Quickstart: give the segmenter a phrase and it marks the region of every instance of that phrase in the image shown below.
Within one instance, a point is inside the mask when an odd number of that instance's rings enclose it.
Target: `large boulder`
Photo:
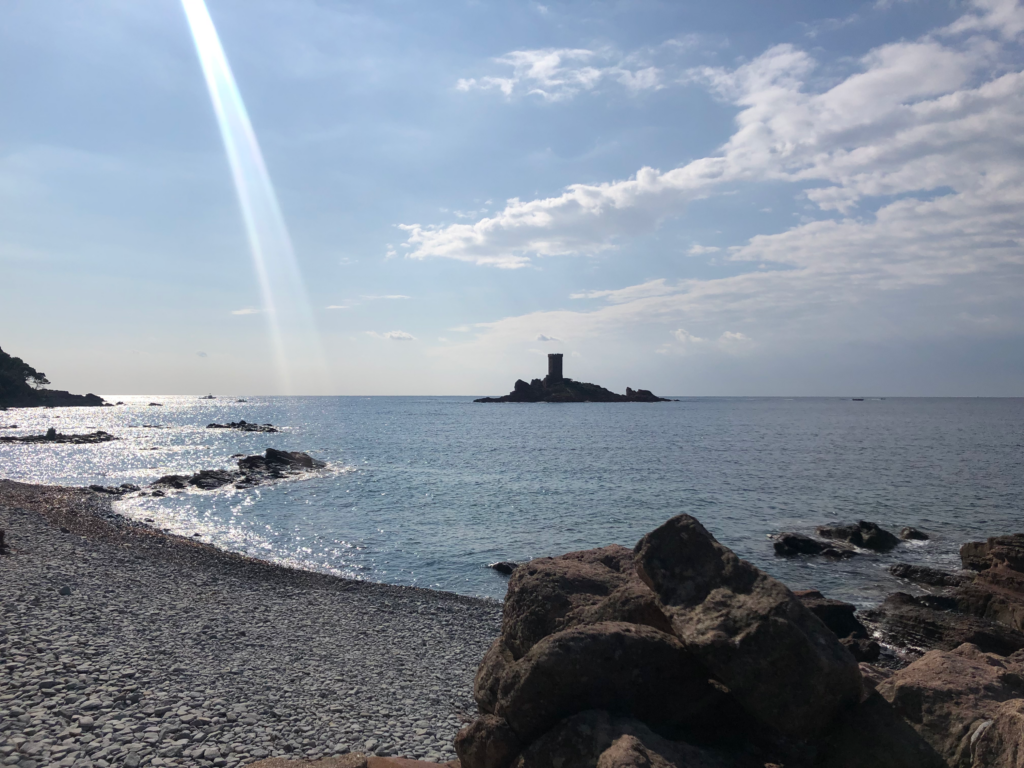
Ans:
[[[1024,737],[1021,702],[1024,697],[1024,655],[1017,654],[1009,658],[983,653],[977,646],[966,644],[952,651],[932,651],[878,685],[878,692],[951,767],[991,768],[995,765],[1018,768],[1024,765]]]
[[[870,690],[861,703],[843,715],[837,725],[817,744],[818,752],[815,768],[950,768],[937,751],[876,691]]]
[[[649,627],[621,622],[606,622],[576,627],[548,636],[533,646],[526,655],[507,668],[501,680],[495,714],[504,718],[522,741],[528,743],[562,719],[584,710],[599,709],[641,720],[656,729],[675,729],[700,714],[722,694],[709,683],[707,670],[675,637]]]
[[[827,526],[819,526],[816,530],[819,536],[829,539],[843,541],[858,547],[879,552],[887,552],[899,545],[899,539],[892,533],[883,529],[875,523],[861,520],[851,525]]]
[[[783,733],[798,736],[813,736],[828,727],[843,710],[858,702],[861,694],[861,677],[856,661],[837,639],[787,587],[720,545],[696,519],[681,514],[647,535],[635,547],[637,574],[656,594],[682,643],[723,683],[750,713]]]
[[[631,551],[619,545],[611,545],[598,549],[570,553],[554,558],[537,558],[516,568],[510,579],[504,606],[502,634],[505,644],[515,659],[522,658],[534,644],[550,634],[574,626],[597,621],[628,621],[668,629],[669,622],[658,606],[655,597],[636,575]]]
[[[713,751],[701,749],[682,742],[670,741],[655,734],[643,723],[633,719],[614,716],[602,711],[585,711],[559,723],[527,747],[513,763],[514,768],[744,768],[755,765],[752,761],[727,759]]]
[[[497,702],[500,683],[505,670],[514,660],[511,653],[505,645],[503,638],[499,637],[492,644],[486,653],[478,669],[474,679],[474,697],[481,712],[488,714],[493,714]]]
[[[522,748],[520,741],[504,719],[491,715],[484,715],[463,728],[456,736],[454,746],[462,768],[507,768],[518,755]]]

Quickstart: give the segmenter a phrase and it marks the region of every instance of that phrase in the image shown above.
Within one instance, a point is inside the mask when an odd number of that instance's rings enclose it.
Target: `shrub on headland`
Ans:
[[[74,395],[66,391],[43,389],[50,383],[44,373],[38,371],[19,357],[14,357],[0,349],[0,407],[76,406],[97,406],[106,404],[101,398],[93,394],[81,395]]]

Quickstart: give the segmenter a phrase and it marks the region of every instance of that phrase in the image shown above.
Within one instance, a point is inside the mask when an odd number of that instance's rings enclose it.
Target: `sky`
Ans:
[[[491,395],[546,373],[548,352],[565,354],[565,375],[622,392],[628,386],[676,396],[1024,396],[1024,5],[1012,0],[743,1],[707,3],[643,0],[584,2],[205,0],[266,168],[267,207],[246,208],[183,5],[179,0],[6,0],[0,26],[0,345],[46,373],[56,388],[113,394]],[[252,229],[274,225],[275,246],[264,249],[264,282],[252,246]]]

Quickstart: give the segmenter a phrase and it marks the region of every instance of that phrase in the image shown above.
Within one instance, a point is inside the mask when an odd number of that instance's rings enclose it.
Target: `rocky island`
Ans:
[[[562,371],[563,354],[548,354],[549,370],[548,375],[543,379],[535,379],[528,383],[522,380],[516,381],[513,391],[507,395],[495,398],[489,397],[477,399],[473,402],[494,403],[536,403],[540,402],[557,403],[596,402],[669,402],[669,399],[658,397],[648,390],[627,388],[625,395],[621,395],[595,384],[574,381],[563,376]]]
[[[75,395],[65,391],[46,389],[42,388],[50,383],[45,374],[38,371],[18,357],[14,357],[0,349],[0,408],[15,407],[46,407],[97,406],[108,405],[103,399],[95,394]]]

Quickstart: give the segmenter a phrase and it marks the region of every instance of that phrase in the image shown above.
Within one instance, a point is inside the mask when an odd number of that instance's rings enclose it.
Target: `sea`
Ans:
[[[521,561],[616,543],[631,547],[646,533],[678,513],[694,515],[722,543],[795,589],[818,589],[827,595],[867,607],[894,590],[915,591],[887,573],[896,561],[956,569],[961,543],[1003,533],[1024,531],[1024,399],[784,398],[679,398],[677,402],[593,404],[477,404],[468,397],[224,397],[108,395],[106,400],[125,404],[100,408],[11,409],[0,413],[0,435],[108,431],[120,440],[90,445],[0,444],[0,477],[26,482],[78,486],[132,483],[144,486],[162,475],[236,466],[234,455],[262,453],[267,447],[306,452],[328,463],[324,470],[247,490],[181,491],[162,498],[132,495],[115,504],[120,513],[170,532],[278,563],[352,578],[503,599],[508,579],[487,566],[497,561]],[[865,552],[839,563],[814,557],[776,557],[771,536],[788,530],[812,535],[816,526],[869,520],[895,532],[909,525],[927,532],[928,541],[903,543],[886,555]],[[277,435],[210,429],[206,425],[241,420],[278,426]]]

